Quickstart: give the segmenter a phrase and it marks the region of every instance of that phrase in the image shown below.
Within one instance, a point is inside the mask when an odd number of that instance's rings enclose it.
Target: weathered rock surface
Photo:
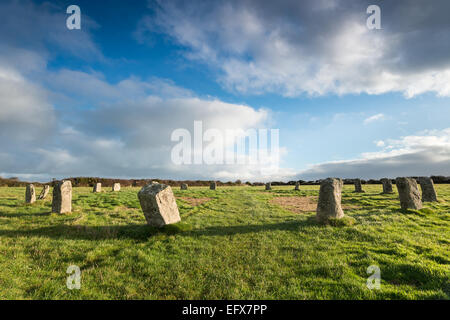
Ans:
[[[383,194],[386,194],[393,193],[393,190],[392,183],[391,179],[383,178],[381,180],[383,187]]]
[[[343,186],[343,181],[340,179],[331,178],[327,178],[321,182],[319,194],[318,204],[317,206],[316,217],[319,222],[324,222],[330,218],[344,218],[344,213],[341,206],[341,193]]]
[[[100,183],[96,183],[93,188],[93,192],[96,193],[100,193],[102,188],[102,184]]]
[[[71,212],[72,206],[72,185],[70,180],[64,180],[57,183],[56,184],[53,189],[52,212],[59,213],[66,213]]]
[[[265,184],[265,190],[272,190],[271,185],[271,183],[269,182]]]
[[[35,188],[33,184],[28,184],[26,188],[25,201],[27,203],[34,203],[36,200],[36,195]]]
[[[180,221],[181,220],[178,208],[172,191],[169,185],[161,184],[153,184],[153,183],[145,186],[139,191],[138,196],[140,203],[142,209],[146,220],[149,225],[157,227],[161,227],[168,224],[172,224]]]
[[[44,185],[44,186],[38,198],[38,200],[42,200],[46,198],[50,190],[50,186],[48,185]]]
[[[410,209],[422,209],[422,202],[420,196],[420,194],[416,180],[412,178],[398,177],[396,180],[396,185],[398,190],[401,207],[403,210]]]
[[[363,193],[365,192],[362,188],[361,180],[359,179],[354,179],[355,192],[358,193]]]
[[[183,190],[187,190],[188,188],[188,184],[184,183],[182,183],[180,189]]]
[[[300,189],[300,184],[301,183],[297,182],[296,181],[294,190],[300,190],[299,187]]]
[[[420,177],[418,178],[422,192],[422,201],[425,202],[434,202],[438,201],[437,199],[437,195],[435,190],[433,180],[429,177]]]
[[[112,191],[120,191],[120,187],[121,189],[120,183],[114,183],[112,187]]]
[[[211,182],[210,185],[210,189],[212,190],[216,190],[216,182]]]

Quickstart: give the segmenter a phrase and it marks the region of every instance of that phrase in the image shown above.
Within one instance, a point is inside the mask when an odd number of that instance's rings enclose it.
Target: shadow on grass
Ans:
[[[0,236],[11,237],[28,237],[32,236],[45,237],[56,239],[78,239],[89,240],[120,239],[147,240],[149,237],[160,234],[173,235],[177,234],[190,237],[205,236],[220,236],[261,232],[278,230],[285,231],[293,231],[298,232],[300,227],[311,226],[318,226],[314,221],[309,219],[302,221],[294,221],[270,224],[258,225],[220,226],[216,227],[206,227],[202,229],[192,230],[192,226],[183,222],[159,228],[157,228],[146,225],[102,226],[76,226],[64,225],[52,226],[26,230],[0,230]]]
[[[51,215],[51,214],[50,210],[49,212],[30,213],[8,213],[0,212],[0,217],[25,217],[42,216],[47,216]]]

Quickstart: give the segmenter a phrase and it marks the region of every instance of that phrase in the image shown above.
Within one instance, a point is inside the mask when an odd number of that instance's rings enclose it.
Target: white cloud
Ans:
[[[355,178],[376,178],[406,176],[450,175],[450,128],[442,130],[434,130],[426,131],[418,135],[401,137],[401,139],[388,139],[382,143],[389,145],[382,150],[378,152],[363,153],[359,159],[328,162],[314,165],[298,174],[299,179],[316,179],[330,177]]]
[[[381,113],[374,115],[369,117],[364,120],[364,124],[368,124],[373,122],[378,121],[385,119],[385,115]]]

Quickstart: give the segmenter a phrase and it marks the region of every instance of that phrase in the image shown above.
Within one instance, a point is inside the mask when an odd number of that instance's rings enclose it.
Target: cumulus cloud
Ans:
[[[158,6],[152,6],[155,15],[143,18],[138,29],[140,33],[159,32],[166,34],[186,48],[185,55],[188,59],[202,61],[219,71],[218,80],[226,88],[240,92],[257,94],[271,92],[289,96],[297,96],[305,93],[311,95],[360,93],[379,94],[390,92],[401,92],[408,98],[427,92],[433,92],[440,96],[450,96],[450,21],[447,16],[450,9],[448,1],[440,0],[429,3],[422,1],[344,1],[340,0],[328,1],[239,1],[224,2],[176,1],[158,1]],[[367,6],[378,3],[382,10],[382,30],[369,30],[366,26]]]
[[[384,146],[382,150],[377,152],[363,153],[359,159],[350,160],[336,161],[314,165],[298,174],[299,179],[319,179],[329,177],[354,178],[380,178],[387,177],[394,178],[400,176],[420,176],[443,175],[450,175],[450,168],[448,164],[450,163],[450,128],[442,130],[434,130],[426,131],[414,136],[406,136],[399,139],[389,139],[378,145]]]

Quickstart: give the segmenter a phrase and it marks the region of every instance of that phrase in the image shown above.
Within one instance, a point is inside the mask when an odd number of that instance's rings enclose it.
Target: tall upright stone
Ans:
[[[36,195],[35,188],[33,184],[28,184],[26,187],[25,202],[30,204],[35,202],[36,200]]]
[[[357,193],[363,193],[365,192],[362,188],[361,180],[359,179],[354,179],[354,185],[356,194]]]
[[[392,183],[391,179],[385,178],[381,179],[381,180],[383,187],[383,194],[388,194],[393,193],[393,190]]]
[[[319,222],[326,222],[330,218],[335,218],[339,219],[344,217],[344,213],[341,206],[341,194],[343,186],[343,182],[341,179],[331,178],[327,178],[322,181],[320,187],[318,203],[316,213],[316,217]]]
[[[271,185],[270,181],[269,183],[268,181],[265,185],[265,190],[272,190]]]
[[[46,198],[50,190],[50,186],[48,185],[44,185],[42,190],[38,198],[38,200],[42,200]]]
[[[181,220],[176,201],[170,186],[163,184],[152,184],[152,183],[143,187],[138,193],[139,201],[148,225],[157,227],[161,227],[165,225],[175,223]]]
[[[422,202],[420,196],[420,194],[416,180],[412,178],[398,177],[396,180],[396,185],[398,190],[401,207],[403,210],[412,209],[422,209]]]
[[[102,184],[100,183],[96,183],[93,188],[93,192],[95,193],[99,193],[101,192]]]
[[[182,183],[180,189],[183,190],[187,190],[188,188],[188,184],[184,183]]]
[[[297,181],[295,184],[295,186],[294,190],[298,190],[297,191],[301,189],[299,189],[300,185],[300,182]]]
[[[113,192],[120,191],[121,188],[120,183],[114,183],[112,187],[112,190]]]
[[[425,202],[437,202],[437,195],[434,186],[433,180],[429,177],[420,177],[418,178],[422,193],[422,201]]]
[[[212,190],[216,190],[216,186],[217,186],[215,181],[214,181],[210,183],[210,189]]]
[[[71,212],[72,206],[72,185],[70,180],[62,180],[64,181],[57,182],[54,187],[53,190],[52,208],[52,212],[59,213],[66,213]]]

